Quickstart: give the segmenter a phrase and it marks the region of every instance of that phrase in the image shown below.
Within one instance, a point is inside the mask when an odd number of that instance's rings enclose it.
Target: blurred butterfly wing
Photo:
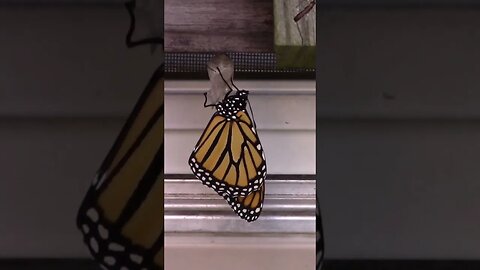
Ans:
[[[257,190],[263,185],[266,175],[266,164],[265,155],[255,128],[247,112],[239,111],[235,116],[235,120],[229,121],[225,117],[215,113],[205,129],[189,159],[189,165],[194,175],[201,180],[203,184],[213,188],[217,193],[235,197],[240,196],[245,196],[252,192]]]
[[[243,219],[249,222],[255,221],[260,216],[263,206],[264,197],[265,193],[265,183],[256,191],[254,191],[247,195],[248,196],[231,197],[227,195],[224,195],[225,200],[226,200],[237,215]]]
[[[163,129],[163,64],[155,72],[99,170],[97,176],[83,201],[77,216],[77,225],[84,236],[84,240],[95,259],[106,269],[163,269],[163,170],[164,162]]]

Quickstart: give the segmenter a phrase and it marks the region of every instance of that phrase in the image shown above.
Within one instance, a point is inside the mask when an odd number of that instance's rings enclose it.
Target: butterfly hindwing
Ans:
[[[255,221],[260,215],[263,207],[263,203],[265,191],[265,183],[257,190],[252,192],[246,196],[232,197],[225,194],[223,196],[225,200],[226,200],[237,215],[243,219],[249,222]]]

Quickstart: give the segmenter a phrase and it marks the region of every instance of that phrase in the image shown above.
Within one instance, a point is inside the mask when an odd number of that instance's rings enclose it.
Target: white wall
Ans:
[[[249,98],[257,126],[258,134],[265,152],[269,174],[315,174],[315,81],[302,80],[296,81],[274,80],[254,80],[250,81],[236,81],[237,87],[250,90]],[[194,147],[214,112],[213,108],[204,108],[203,104],[204,100],[203,93],[210,86],[208,80],[198,81],[177,81],[167,80],[165,84],[165,154],[167,158],[165,162],[165,173],[191,173],[187,161]]]

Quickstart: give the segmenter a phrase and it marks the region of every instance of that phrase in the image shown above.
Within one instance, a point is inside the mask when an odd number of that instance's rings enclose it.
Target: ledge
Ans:
[[[263,212],[259,219],[252,223],[247,223],[236,216],[226,202],[212,190],[201,184],[200,180],[192,179],[165,179],[165,233],[192,233],[241,234],[245,233],[266,234],[278,233],[295,234],[315,234],[315,180],[267,180],[266,192]]]
[[[252,90],[251,95],[263,95],[267,94],[269,95],[282,94],[315,95],[316,89],[316,80],[291,80],[287,81],[283,80],[236,80],[235,85],[241,89]],[[210,88],[210,81],[206,78],[203,80],[165,80],[165,94],[202,94]]]

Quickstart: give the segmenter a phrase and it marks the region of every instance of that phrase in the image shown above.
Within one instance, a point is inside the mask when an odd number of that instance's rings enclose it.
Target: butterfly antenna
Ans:
[[[240,91],[240,89],[234,84],[233,79],[232,77],[231,80],[230,80],[233,87],[238,91]]]
[[[204,96],[205,100],[204,101],[204,107],[211,107],[215,106],[215,104],[211,104],[209,105],[205,104],[207,103],[207,94],[205,91]]]

